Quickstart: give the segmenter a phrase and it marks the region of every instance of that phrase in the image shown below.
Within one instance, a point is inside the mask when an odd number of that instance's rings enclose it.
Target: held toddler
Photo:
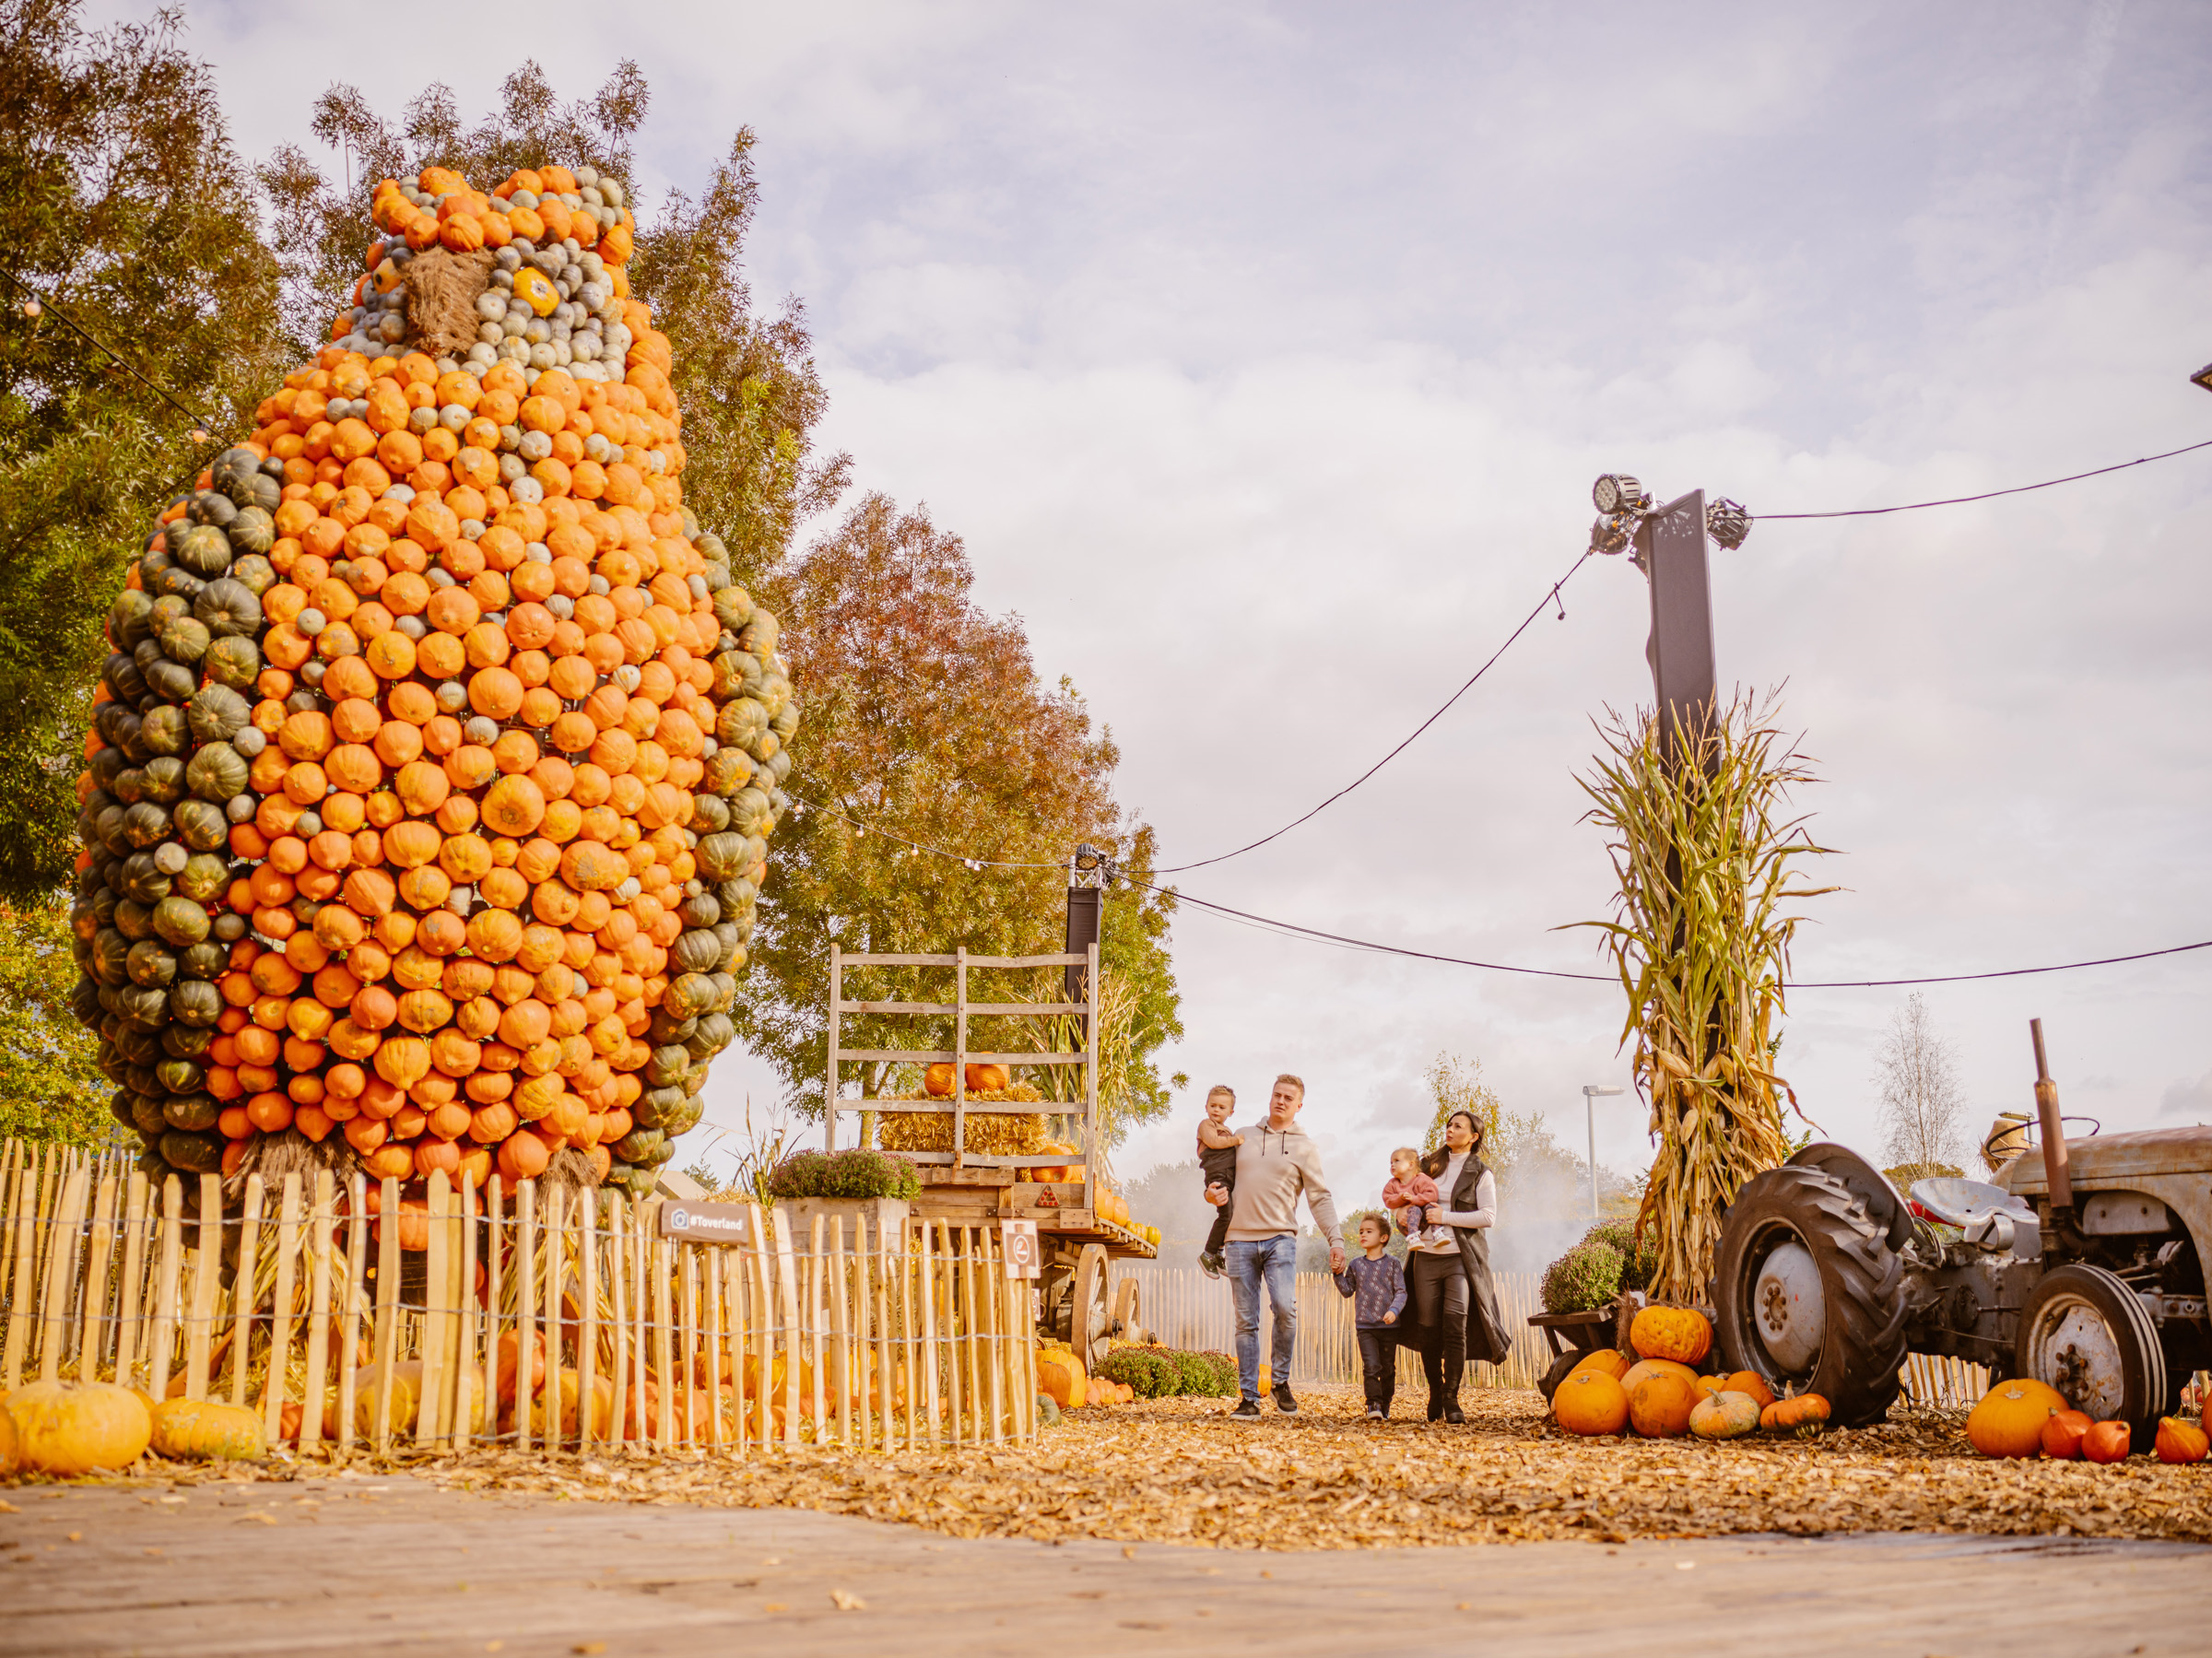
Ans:
[[[1427,1225],[1428,1209],[1440,1204],[1440,1192],[1434,1181],[1420,1170],[1418,1154],[1413,1147],[1399,1147],[1390,1155],[1391,1177],[1382,1189],[1382,1203],[1392,1211],[1405,1235],[1417,1241]]]
[[[1218,1208],[1199,1264],[1209,1276],[1218,1277],[1223,1272],[1226,1234],[1233,1209],[1238,1150],[1243,1143],[1241,1135],[1231,1132],[1228,1126],[1235,1098],[1232,1088],[1218,1085],[1208,1091],[1205,1116],[1197,1129],[1197,1151],[1204,1186],[1218,1184],[1227,1189],[1230,1197]]]

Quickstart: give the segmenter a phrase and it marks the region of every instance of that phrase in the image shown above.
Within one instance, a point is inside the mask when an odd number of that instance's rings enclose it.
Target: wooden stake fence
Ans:
[[[455,1449],[484,1440],[519,1450],[629,1444],[747,1455],[808,1442],[887,1452],[938,1444],[1028,1443],[1036,1432],[1030,1285],[1008,1277],[995,1228],[937,1223],[899,1229],[823,1216],[798,1237],[754,1206],[734,1242],[661,1236],[661,1202],[494,1179],[483,1194],[434,1174],[424,1197],[402,1202],[400,1185],[318,1171],[226,1201],[217,1178],[151,1180],[119,1156],[11,1141],[0,1147],[0,1390],[41,1378],[118,1380],[158,1397],[218,1398],[255,1409],[276,1440],[333,1450]]]

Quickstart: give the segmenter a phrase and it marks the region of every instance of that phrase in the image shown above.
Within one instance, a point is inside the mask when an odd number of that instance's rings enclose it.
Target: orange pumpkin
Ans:
[[[2093,1419],[2078,1410],[2065,1409],[2053,1412],[2044,1421],[2039,1436],[2042,1455],[2056,1460],[2076,1460],[2080,1457],[2083,1438],[2094,1424]]]
[[[2065,1400],[2055,1390],[2030,1378],[2016,1378],[1994,1385],[1971,1411],[1967,1424],[1968,1439],[1983,1455],[2002,1458],[2031,1458],[2041,1454],[2043,1427],[2053,1413],[2068,1409]]]
[[[1774,1402],[1774,1396],[1761,1378],[1749,1370],[1739,1370],[1727,1376],[1723,1382],[1723,1391],[1738,1393],[1751,1398],[1762,1410]]]
[[[1630,1344],[1641,1358],[1647,1359],[1665,1359],[1694,1366],[1702,1361],[1712,1348],[1712,1332],[1710,1321],[1696,1309],[1668,1306],[1649,1306],[1638,1311],[1630,1325]]]
[[[1618,1381],[1600,1368],[1576,1369],[1556,1389],[1552,1403],[1555,1420],[1567,1431],[1586,1436],[1618,1434],[1630,1417],[1630,1400]]]
[[[2082,1438],[2081,1447],[2083,1458],[2093,1463],[2108,1464],[2125,1461],[2132,1452],[2133,1433],[2131,1426],[2124,1421],[2101,1421],[2094,1424]]]
[[[1759,1426],[1769,1432],[1792,1434],[1800,1438],[1816,1437],[1822,1431],[1830,1416],[1829,1403],[1818,1393],[1806,1393],[1780,1400],[1766,1407],[1760,1414]]]
[[[1649,1438],[1677,1437],[1687,1430],[1692,1414],[1700,1398],[1693,1382],[1670,1370],[1654,1370],[1635,1381],[1626,1391],[1630,1421],[1639,1435]]]
[[[2192,1464],[2205,1461],[2212,1445],[2202,1427],[2181,1418],[2169,1417],[2161,1418],[2158,1427],[2154,1447],[2158,1461],[2169,1464]]]

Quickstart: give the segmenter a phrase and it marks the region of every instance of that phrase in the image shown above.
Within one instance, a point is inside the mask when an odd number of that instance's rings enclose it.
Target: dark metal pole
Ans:
[[[1653,629],[1646,653],[1653,671],[1663,738],[1671,755],[1679,737],[1700,729],[1714,715],[1717,689],[1717,666],[1712,628],[1707,551],[1707,513],[1701,489],[1683,496],[1644,517],[1637,532],[1637,551],[1649,581]]]

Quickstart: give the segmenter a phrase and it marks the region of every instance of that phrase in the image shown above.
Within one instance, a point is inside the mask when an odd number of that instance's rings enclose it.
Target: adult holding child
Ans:
[[[1234,1300],[1241,1396],[1232,1417],[1251,1419],[1258,1416],[1258,1318],[1263,1286],[1270,1304],[1273,1322],[1271,1361],[1274,1400],[1279,1411],[1294,1414],[1299,1407],[1288,1382],[1296,1335],[1297,1204],[1302,1194],[1314,1225],[1330,1241],[1331,1273],[1344,1271],[1345,1252],[1338,1219],[1314,1143],[1295,1124],[1305,1094],[1302,1080],[1286,1073],[1275,1080],[1265,1118],[1242,1131],[1236,1150],[1234,1192],[1221,1182],[1209,1182],[1204,1195],[1214,1205],[1232,1205],[1224,1252]]]
[[[1435,1182],[1441,1198],[1424,1211],[1425,1234],[1409,1240],[1406,1265],[1407,1288],[1415,1323],[1418,1327],[1429,1395],[1428,1420],[1457,1424],[1465,1421],[1458,1396],[1467,1358],[1500,1364],[1512,1348],[1488,1264],[1488,1239],[1497,1216],[1495,1178],[1480,1157],[1482,1127],[1469,1111],[1452,1111],[1444,1129],[1444,1145],[1427,1153],[1421,1168]]]

